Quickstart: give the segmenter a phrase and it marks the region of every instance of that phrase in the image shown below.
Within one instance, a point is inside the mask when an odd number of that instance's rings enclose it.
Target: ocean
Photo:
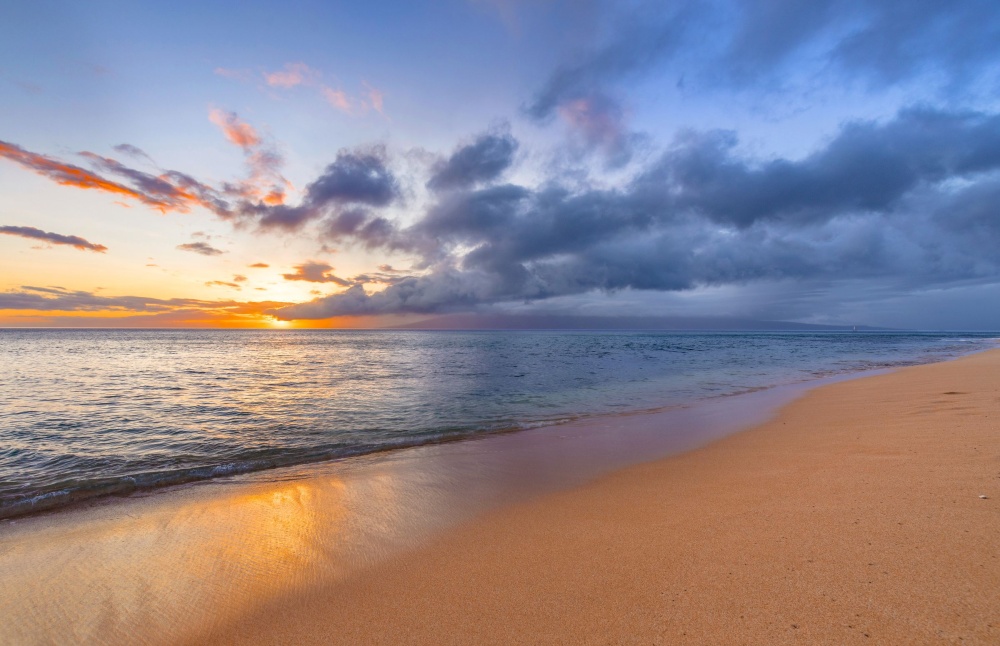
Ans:
[[[994,345],[995,334],[916,333],[719,333],[542,331],[157,330],[48,330],[4,329],[0,331],[0,518],[67,505],[85,499],[393,449],[557,424],[579,418],[670,407],[838,374],[939,361]]]

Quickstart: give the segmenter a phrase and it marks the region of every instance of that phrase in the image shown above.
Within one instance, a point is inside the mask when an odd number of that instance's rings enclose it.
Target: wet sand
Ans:
[[[397,556],[332,584],[298,591],[218,628],[208,636],[221,643],[564,643],[763,644],[786,643],[1000,643],[1000,351],[994,350],[961,359],[823,387],[788,405],[770,422],[686,454],[628,468],[581,487],[505,508],[448,532],[423,548]]]
[[[563,426],[241,477],[0,524],[0,643],[782,643],[919,643],[1000,641],[1000,512],[1000,350],[954,361],[824,386],[783,408],[779,415],[755,429],[719,440],[802,393],[802,385],[718,400],[706,406],[584,420]],[[637,466],[626,466],[715,441],[704,448]]]

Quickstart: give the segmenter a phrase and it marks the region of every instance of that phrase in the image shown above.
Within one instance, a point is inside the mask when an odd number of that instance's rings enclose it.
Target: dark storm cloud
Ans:
[[[279,318],[323,318],[337,315],[455,311],[485,304],[627,289],[677,291],[701,286],[746,284],[758,281],[836,281],[871,278],[893,281],[901,287],[991,279],[1000,270],[994,244],[1000,239],[1000,115],[919,108],[903,111],[887,122],[850,122],[822,148],[802,159],[760,160],[738,156],[735,136],[730,133],[687,133],[629,184],[619,189],[589,188],[573,191],[550,183],[535,189],[509,184],[445,193],[411,227],[392,229],[391,247],[421,254],[426,273],[394,281],[383,291],[368,295],[357,284],[344,292],[273,312]]]
[[[466,188],[476,184],[489,182],[498,178],[513,162],[518,146],[518,141],[506,130],[482,134],[472,143],[461,147],[454,151],[451,156],[436,167],[433,175],[427,183],[428,188],[437,191],[459,188]]]
[[[306,192],[306,202],[313,204],[362,204],[370,206],[386,206],[398,196],[399,191],[398,182],[386,165],[386,155],[384,149],[377,147],[369,150],[349,151],[341,151],[334,162],[327,166],[323,174],[308,186]]]
[[[354,235],[369,220],[371,213],[367,209],[357,208],[347,209],[336,214],[327,219],[325,229],[325,233],[333,239],[337,239],[343,236]]]
[[[368,209],[349,209],[332,215],[320,224],[320,236],[332,241],[349,240],[358,243],[366,249],[409,249],[413,246],[409,241],[400,238],[397,226],[387,218],[373,215]]]
[[[33,227],[21,226],[0,226],[0,234],[9,235],[38,240],[55,245],[67,245],[82,250],[87,250],[102,253],[107,252],[107,247],[103,245],[92,243],[79,236],[58,234],[41,230]]]
[[[732,132],[691,133],[681,137],[675,146],[637,182],[642,189],[653,192],[665,190],[675,208],[690,209],[719,222],[745,226],[762,219],[802,222],[827,218],[847,211],[881,211],[891,207],[900,197],[920,185],[992,170],[1000,167],[1000,116],[969,112],[944,112],[927,109],[905,110],[889,123],[859,122],[848,124],[826,147],[800,161],[779,160],[758,164],[738,157],[732,152],[738,141]]]
[[[520,186],[507,184],[473,191],[464,192],[446,196],[428,211],[423,219],[415,226],[415,232],[437,239],[462,241],[467,240],[478,240],[482,237],[501,233],[504,228],[514,223],[521,203],[533,194],[530,190]]]
[[[205,242],[198,241],[200,242],[187,243],[179,245],[175,248],[179,250],[187,251],[207,256],[214,256],[223,254],[225,251],[216,248]]]
[[[328,165],[321,176],[307,186],[302,203],[294,207],[281,205],[271,206],[259,204],[245,208],[244,212],[260,216],[259,224],[263,228],[294,229],[311,220],[323,215],[333,208],[348,205],[362,205],[372,207],[384,207],[393,202],[400,194],[399,182],[387,165],[385,149],[374,147],[366,150],[341,151],[334,162]]]
[[[471,272],[441,272],[429,277],[404,279],[380,292],[368,296],[360,285],[353,286],[339,294],[319,299],[312,302],[268,311],[282,320],[301,319],[321,319],[335,316],[398,313],[425,313],[472,306],[497,299],[498,293],[492,277]]]

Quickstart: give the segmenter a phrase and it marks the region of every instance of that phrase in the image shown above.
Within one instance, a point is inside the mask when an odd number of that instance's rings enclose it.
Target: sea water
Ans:
[[[0,329],[0,518],[66,505],[82,499],[168,485],[488,434],[557,424],[571,419],[675,406],[836,374],[938,361],[993,345],[995,335],[938,333],[718,333],[548,331],[147,330],[46,330]]]

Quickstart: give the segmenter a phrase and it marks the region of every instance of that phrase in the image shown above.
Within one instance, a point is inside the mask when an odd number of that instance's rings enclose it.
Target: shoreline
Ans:
[[[82,579],[52,603],[56,616],[80,615],[83,634],[122,640],[140,625],[153,644],[166,629],[169,643],[237,629],[247,611],[285,599],[314,599],[325,586],[355,585],[365,572],[381,575],[384,567],[393,567],[441,541],[502,514],[592,486],[624,472],[701,453],[755,430],[718,440],[730,433],[762,422],[780,402],[772,400],[770,406],[755,404],[760,420],[742,417],[748,411],[716,411],[699,420],[672,409],[677,427],[687,433],[696,422],[716,435],[696,435],[694,445],[709,444],[693,451],[691,445],[674,450],[687,452],[633,467],[648,448],[637,441],[635,424],[625,424],[618,437],[595,420],[547,428],[548,433],[528,431],[356,458],[351,462],[295,470],[260,483],[240,477],[120,500],[82,509],[28,517],[13,527],[0,527],[0,575],[23,593],[21,600],[0,602],[6,616],[20,616],[34,594],[40,601],[53,592],[28,581],[37,574],[31,565],[79,561],[101,563],[98,572],[74,570]],[[111,619],[71,598],[96,582],[101,603],[115,607]],[[538,476],[539,467],[551,467],[544,457],[561,454],[573,446],[581,455],[569,456],[567,472]],[[662,416],[627,413],[615,417],[619,423],[646,417],[662,451]],[[224,596],[190,588],[192,581],[212,581],[215,588],[230,582],[237,590]],[[265,542],[247,554],[245,543],[235,544],[227,535],[241,531]],[[887,375],[957,363],[992,352],[985,351],[949,361],[898,370]],[[625,434],[636,452],[608,461],[608,450],[621,450]],[[0,633],[12,639],[25,636],[33,626],[10,625]],[[835,386],[807,382],[794,385],[809,395]],[[454,458],[463,455],[462,468],[433,473]],[[857,374],[836,379],[843,384],[880,378]],[[36,629],[58,629],[43,616],[36,616]],[[575,437],[560,437],[559,430],[587,427]],[[774,397],[776,388],[751,394]],[[23,562],[11,579],[11,562]],[[490,444],[514,445],[491,451]],[[500,481],[507,489],[488,491]],[[168,571],[173,581],[161,580]]]
[[[263,606],[203,637],[218,643],[584,643],[996,643],[1000,636],[1000,566],[995,537],[1000,534],[1000,471],[1000,349],[817,388],[782,408],[774,419],[690,452],[622,469],[584,485],[492,512],[434,539],[429,545],[397,557],[339,583],[301,591]]]
[[[981,347],[951,356],[903,360],[890,365],[863,368],[831,369],[810,377],[759,386],[749,386],[742,390],[714,395],[704,395],[688,401],[610,412],[589,412],[563,415],[556,419],[527,421],[507,427],[409,438],[401,437],[398,442],[375,447],[347,447],[335,453],[298,460],[284,456],[257,459],[255,463],[238,464],[232,463],[186,467],[174,472],[153,472],[124,476],[107,476],[81,488],[58,488],[33,494],[15,502],[7,501],[0,508],[0,527],[10,521],[21,521],[41,515],[59,514],[143,496],[171,493],[185,487],[223,483],[230,479],[254,479],[267,480],[273,472],[278,479],[284,471],[299,471],[307,476],[311,468],[353,460],[433,446],[489,439],[496,436],[584,423],[607,421],[612,424],[619,417],[655,415],[686,408],[709,407],[730,397],[740,397],[774,389],[808,390],[834,381],[859,378],[887,370],[952,360],[989,349]]]

